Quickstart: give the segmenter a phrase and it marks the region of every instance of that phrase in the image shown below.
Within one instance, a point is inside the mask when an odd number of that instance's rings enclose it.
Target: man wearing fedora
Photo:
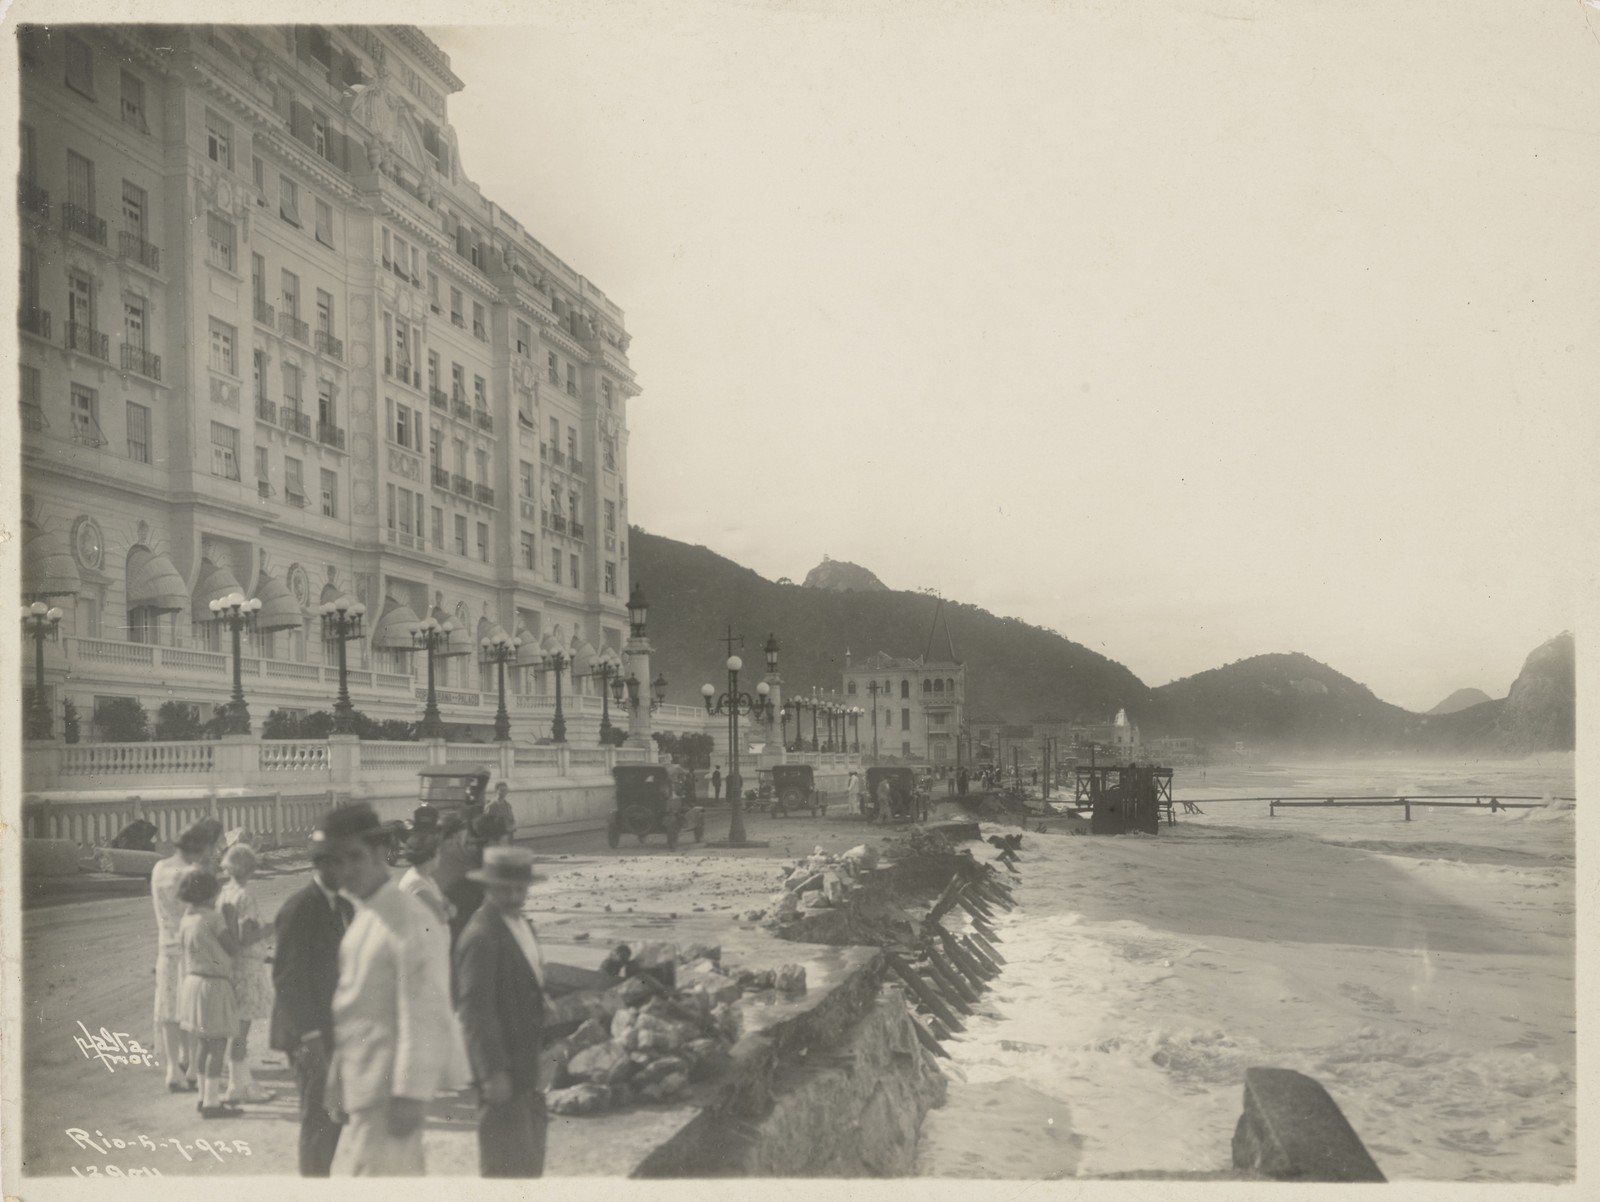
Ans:
[[[341,1131],[328,1109],[325,1090],[334,1039],[332,1004],[339,977],[340,940],[354,917],[350,901],[340,895],[326,834],[318,829],[311,840],[312,880],[283,904],[275,917],[275,949],[273,959],[274,1002],[270,1028],[270,1047],[290,1055],[300,1099],[299,1172],[305,1177],[328,1177]]]
[[[448,1040],[439,1037],[453,1020],[445,975],[430,963],[438,950],[429,933],[437,920],[424,903],[401,891],[390,881],[386,860],[387,835],[371,806],[360,804],[337,807],[324,818],[323,829],[340,889],[356,902],[356,914],[340,946],[340,975],[333,1002],[335,1056],[332,1077],[350,1124],[344,1139],[353,1176],[423,1175],[425,1168],[422,1135],[425,1107],[438,1094],[448,1063]]]
[[[534,932],[521,910],[534,877],[532,851],[514,846],[495,846],[484,849],[483,866],[469,874],[484,887],[484,902],[464,928],[456,947],[457,1006],[480,1095],[479,1122],[480,1173],[485,1177],[539,1177],[544,1167],[547,1116],[538,1078],[544,1016],[543,963]]]

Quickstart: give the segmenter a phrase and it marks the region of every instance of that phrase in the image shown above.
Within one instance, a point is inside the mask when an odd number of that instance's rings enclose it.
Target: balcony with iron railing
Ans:
[[[431,470],[432,485],[442,490],[449,491],[451,487],[451,473],[446,469],[434,465]]]
[[[558,513],[551,516],[551,528],[560,533],[566,533],[567,529],[567,520],[564,515]]]
[[[276,403],[265,397],[257,397],[255,410],[257,419],[273,425],[278,424],[278,412]]]
[[[549,529],[551,525],[549,510],[541,510],[540,519],[540,524],[542,529]]]
[[[97,331],[87,324],[69,321],[65,326],[65,344],[67,349],[79,352],[109,362],[109,342],[108,335]]]
[[[273,328],[277,327],[277,319],[275,307],[261,298],[257,296],[254,300],[254,317],[256,322]]]
[[[50,312],[35,306],[26,306],[19,309],[18,314],[19,328],[23,331],[48,340],[52,337],[52,321]]]
[[[489,433],[493,433],[494,423],[492,415],[487,409],[477,409],[474,414],[474,418],[477,428]]]
[[[309,328],[308,324],[291,313],[285,311],[279,315],[280,330],[284,335],[304,344],[310,344]]]
[[[488,506],[494,506],[495,490],[490,486],[478,483],[475,487],[475,498],[478,503]]]
[[[107,229],[105,220],[96,216],[93,212],[74,204],[62,205],[62,224],[65,231],[85,238],[101,246],[105,246],[107,242]]]
[[[25,431],[34,432],[39,432],[47,428],[49,424],[44,415],[42,407],[37,401],[23,399],[20,406],[23,427]]]
[[[421,371],[413,369],[409,361],[403,360],[396,362],[391,354],[386,354],[384,360],[384,369],[385,375],[396,380],[400,383],[419,390],[422,388]]]
[[[573,456],[569,461],[569,468],[570,472],[576,475],[583,475],[585,471],[585,466],[584,461]]]
[[[48,190],[25,178],[18,178],[19,203],[24,212],[38,218],[47,219],[50,211],[50,196]]]
[[[297,407],[291,407],[286,403],[280,410],[281,428],[305,438],[310,439],[312,434],[312,419]]]
[[[452,414],[456,419],[470,423],[473,417],[473,407],[464,400],[458,399],[452,403]]]
[[[261,499],[269,499],[275,494],[275,490],[268,480],[258,480],[258,494]]]
[[[459,474],[452,474],[452,488],[455,493],[464,497],[471,497],[473,490],[472,482],[466,476]]]
[[[429,389],[430,402],[433,407],[442,411],[448,412],[450,407],[450,398],[446,391],[434,387]]]
[[[316,427],[316,436],[318,443],[343,451],[346,445],[346,433],[344,429],[331,422],[318,420]]]
[[[285,502],[298,508],[305,508],[307,504],[307,499],[303,492],[296,492],[293,485],[286,485]]]
[[[465,321],[463,315],[458,312],[452,312],[450,315],[451,324],[460,328],[465,328]]]
[[[550,460],[553,465],[559,468],[565,468],[566,462],[566,456],[564,452],[558,449],[552,449],[550,456]]]
[[[315,332],[315,350],[337,360],[343,361],[343,341],[328,332],[320,329]]]
[[[161,357],[143,348],[124,343],[121,349],[122,368],[157,381],[161,380]]]
[[[572,537],[576,539],[583,539],[585,535],[585,526],[575,519],[570,522],[570,532]]]
[[[549,448],[547,443],[541,443],[539,449],[539,456],[542,461],[548,461],[549,455]]]
[[[122,231],[119,235],[119,250],[122,258],[133,262],[153,272],[160,272],[160,249],[140,235],[130,231]]]

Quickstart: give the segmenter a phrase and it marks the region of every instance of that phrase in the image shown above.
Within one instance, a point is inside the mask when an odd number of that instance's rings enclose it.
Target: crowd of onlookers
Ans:
[[[175,854],[157,863],[150,878],[158,935],[154,1016],[168,1091],[194,1093],[201,1118],[224,1121],[276,1096],[252,1077],[249,1046],[252,1024],[270,1020],[270,1046],[289,1057],[299,1101],[299,1172],[327,1177],[336,1163],[353,1175],[413,1175],[425,1172],[425,1115],[436,1098],[476,1089],[480,1166],[484,1176],[538,1177],[543,1171],[546,1121],[538,1073],[544,1010],[544,967],[536,935],[522,911],[533,875],[531,851],[510,844],[510,806],[502,797],[446,818],[424,804],[397,847],[407,871],[391,879],[396,832],[363,803],[328,811],[310,841],[310,880],[266,922],[251,891],[259,856],[246,841],[229,842],[220,823],[203,819],[181,834]]]

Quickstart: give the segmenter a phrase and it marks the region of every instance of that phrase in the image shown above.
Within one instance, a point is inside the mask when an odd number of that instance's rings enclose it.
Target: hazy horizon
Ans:
[[[824,554],[865,565],[893,588],[924,588],[1058,631],[1161,683],[1264,652],[1299,649],[1416,712],[1467,686],[1503,697],[1531,649],[1575,622],[1595,558],[1578,517],[1590,475],[1600,262],[1592,232],[1600,52],[1590,11],[1473,2],[1285,7],[1246,0],[1129,6],[637,3],[534,8],[522,26],[431,28],[467,86],[449,101],[465,173],[624,309],[643,395],[630,403],[630,522],[722,553],[769,578],[801,578]]]

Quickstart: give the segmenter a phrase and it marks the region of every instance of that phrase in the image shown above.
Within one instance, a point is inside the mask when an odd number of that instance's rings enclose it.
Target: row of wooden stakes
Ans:
[[[919,1041],[935,1056],[949,1058],[941,1043],[965,1029],[961,1016],[971,1016],[989,982],[998,976],[1005,961],[995,945],[1001,941],[993,925],[996,910],[1012,910],[1016,904],[1010,888],[985,867],[982,876],[964,881],[958,872],[920,925],[919,937],[912,946],[884,947],[885,961],[913,995],[927,1020],[912,1015]],[[943,917],[959,906],[969,916],[972,932],[958,936],[943,927]]]

